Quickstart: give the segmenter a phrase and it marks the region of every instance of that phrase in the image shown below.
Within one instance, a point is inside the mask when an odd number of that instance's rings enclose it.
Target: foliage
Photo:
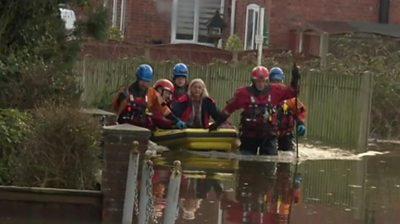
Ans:
[[[30,131],[30,116],[26,113],[13,109],[0,109],[0,146],[1,144],[0,153],[0,184],[3,185],[11,184],[13,180],[15,171],[14,166],[15,161],[19,154],[17,150],[25,140]]]
[[[92,10],[93,6],[89,4],[87,0],[68,0],[62,2],[76,6],[80,6],[91,10],[87,17],[88,21],[80,21],[72,34],[66,31],[57,5],[62,1],[46,0],[29,1],[19,0],[5,0],[0,2],[0,47],[0,89],[0,108],[12,107],[23,108],[29,108],[46,98],[78,98],[80,91],[77,84],[77,76],[72,70],[80,49],[80,40],[82,36],[97,34],[93,36],[100,38],[100,34],[104,29],[106,17],[104,9]]]
[[[25,140],[18,159],[16,169],[17,174],[16,183],[21,185],[45,187],[88,189],[93,188],[95,171],[99,168],[99,147],[101,139],[101,129],[98,120],[88,115],[81,113],[77,108],[67,104],[62,104],[46,103],[45,105],[33,111],[33,119],[31,136]]]
[[[121,41],[123,40],[123,37],[120,31],[117,27],[114,26],[110,27],[110,28],[108,32],[108,39],[112,40]]]
[[[242,42],[239,37],[235,34],[232,34],[227,40],[225,46],[225,50],[230,50],[228,51],[236,52],[242,50],[243,50]]]
[[[98,40],[104,41],[108,39],[109,24],[108,21],[108,13],[107,8],[103,7],[93,8],[92,7],[89,9],[87,21],[85,23],[85,30],[87,34],[93,37]]]

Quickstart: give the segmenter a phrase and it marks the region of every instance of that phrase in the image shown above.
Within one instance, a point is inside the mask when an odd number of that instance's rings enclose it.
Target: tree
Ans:
[[[79,95],[79,87],[76,76],[73,71],[73,66],[80,49],[79,43],[82,37],[89,34],[100,40],[107,35],[107,17],[106,10],[100,6],[95,7],[89,0],[68,0],[64,1],[44,0],[27,1],[21,0],[2,0],[0,4],[0,89],[0,108],[14,107],[21,108],[30,108],[46,99],[58,98],[69,99],[77,99]],[[66,30],[63,22],[60,16],[59,3],[63,3],[82,8],[86,11],[85,21],[80,21],[76,24],[76,28],[70,35]]]

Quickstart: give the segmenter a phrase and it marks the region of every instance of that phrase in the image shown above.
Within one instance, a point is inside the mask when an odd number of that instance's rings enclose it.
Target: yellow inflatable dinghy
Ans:
[[[152,141],[153,141],[160,145],[166,146],[172,149],[180,148],[192,150],[210,150],[229,151],[236,150],[239,144],[238,133],[237,129],[231,128],[221,128],[215,131],[211,131],[210,133],[208,129],[194,128],[188,128],[186,129],[179,129],[165,130],[159,129],[153,132]]]

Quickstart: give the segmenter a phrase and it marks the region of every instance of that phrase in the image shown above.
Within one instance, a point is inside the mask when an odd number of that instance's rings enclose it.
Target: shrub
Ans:
[[[18,156],[18,150],[23,142],[26,140],[26,137],[30,130],[30,116],[26,113],[13,109],[0,109],[0,146],[1,144],[0,153],[0,185],[7,185],[12,184],[15,172],[14,165],[15,161]]]
[[[225,50],[234,51],[234,52],[237,51],[243,50],[242,42],[239,37],[235,34],[232,34],[228,39],[225,46]]]
[[[77,108],[66,105],[57,105],[53,103],[47,103],[46,105],[33,111],[33,115],[32,132],[28,139],[24,142],[24,146],[21,150],[21,154],[18,160],[17,169],[17,183],[21,185],[44,187],[89,189],[94,187],[94,173],[99,167],[99,161],[98,157],[101,138],[101,130],[99,122],[95,119],[88,115],[80,113]]]

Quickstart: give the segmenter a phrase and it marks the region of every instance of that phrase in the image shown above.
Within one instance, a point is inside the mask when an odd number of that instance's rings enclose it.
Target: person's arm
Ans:
[[[207,103],[206,107],[208,111],[208,112],[214,121],[217,121],[221,119],[221,112],[217,107],[215,103],[215,101],[210,98],[206,98],[207,101],[205,102]]]
[[[305,105],[298,99],[297,100],[297,109],[296,106],[296,98],[293,98],[288,101],[288,105],[293,113],[296,113],[294,114],[295,118],[295,122],[297,134],[302,137],[305,133],[306,132],[306,128],[304,123],[306,118],[307,113]]]
[[[187,103],[185,102],[175,102],[174,104],[173,102],[172,109],[171,107],[172,111],[172,112],[176,117],[181,118],[183,114],[184,110],[185,111]]]
[[[297,109],[297,120],[303,123],[305,122],[307,115],[307,110],[303,102],[301,102],[298,98],[297,100],[297,104],[298,102]]]
[[[292,77],[291,82],[289,86],[284,86],[276,84],[271,84],[271,85],[275,90],[278,94],[279,100],[277,101],[281,101],[289,99],[298,96],[300,88],[299,86],[300,74],[298,67],[297,67],[295,63],[292,68]]]
[[[126,105],[122,103],[126,100],[126,99],[128,96],[127,90],[123,89],[119,91],[118,92],[114,97],[112,101],[112,108],[115,113],[119,114],[123,111],[122,110],[121,108],[125,107]]]
[[[224,109],[219,113],[218,118],[214,123],[209,126],[209,130],[212,131],[218,129],[219,126],[226,121],[233,112],[241,108],[241,99],[243,99],[242,92],[243,91],[239,88],[231,99],[226,102],[226,105]]]
[[[233,97],[226,102],[226,104],[225,108],[221,111],[225,114],[229,116],[231,114],[235,111],[241,108],[241,100],[243,97],[242,91],[243,92],[242,88],[245,88],[243,87],[238,89],[237,89]]]

